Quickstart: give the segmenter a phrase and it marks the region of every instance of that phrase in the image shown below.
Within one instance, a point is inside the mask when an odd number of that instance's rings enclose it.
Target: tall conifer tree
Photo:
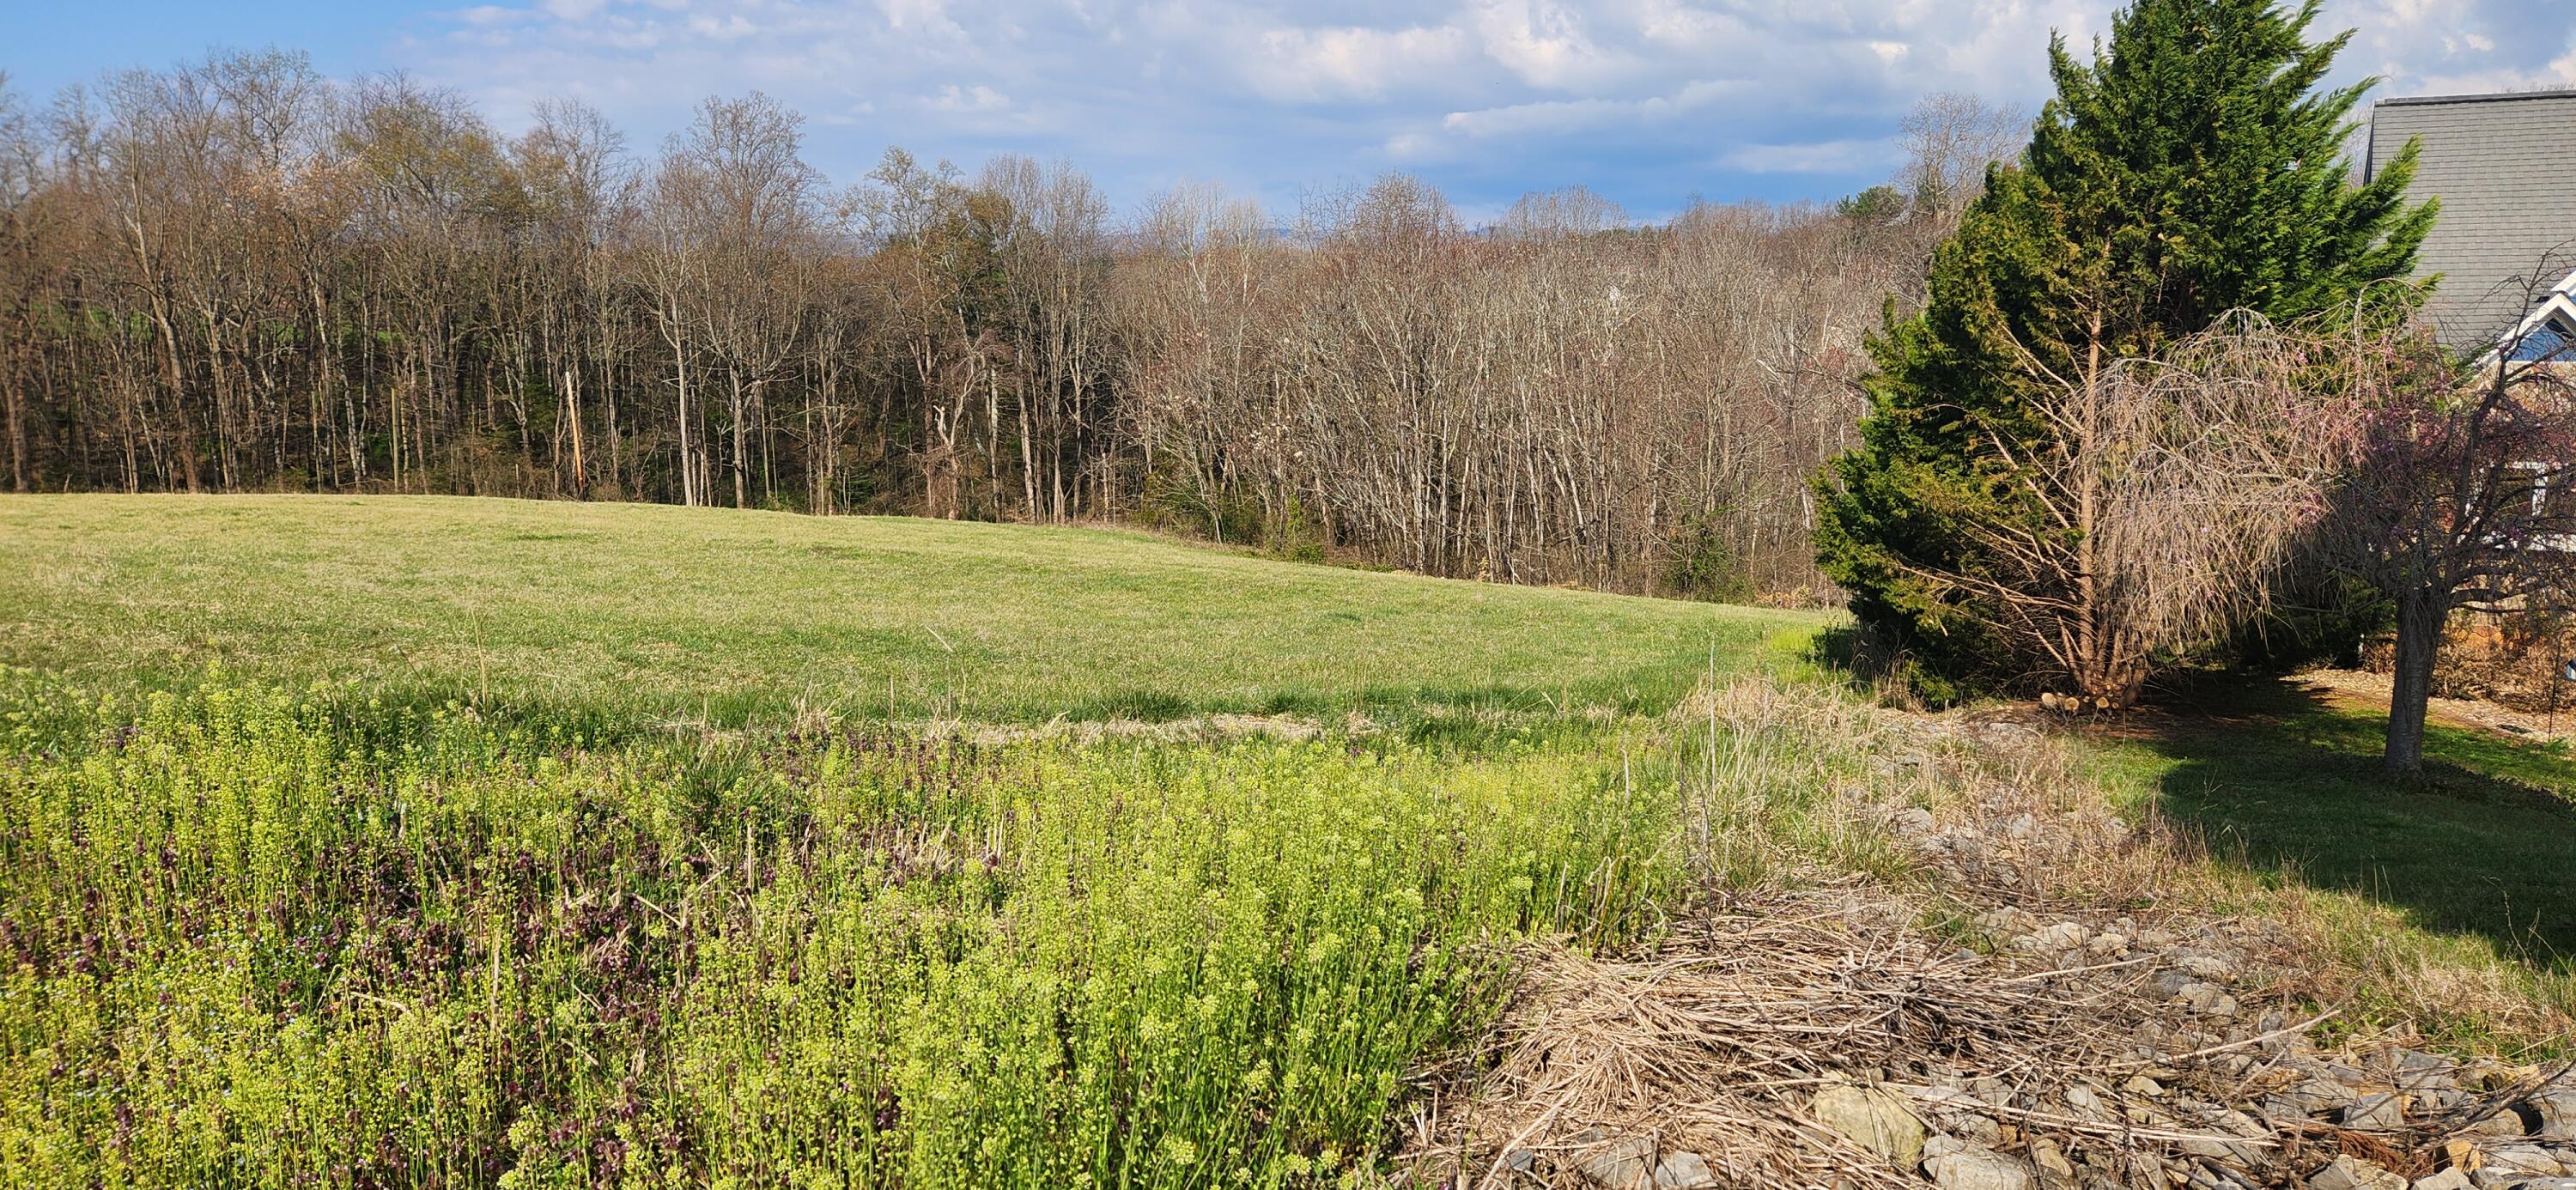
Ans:
[[[2062,653],[2113,655],[2108,642],[2077,639],[2117,628],[2067,618],[2069,646],[2049,655],[2011,627],[2010,606],[2036,598],[2078,608],[2087,598],[2082,493],[2044,491],[2046,462],[2070,449],[2066,398],[2122,359],[2148,357],[2239,307],[2286,320],[2345,303],[2371,282],[2407,276],[2435,210],[2402,201],[2415,164],[2412,145],[2365,185],[2354,186],[2344,150],[2368,82],[2333,90],[2319,87],[2350,32],[2313,45],[2305,39],[2320,0],[2136,0],[2081,62],[2058,36],[2049,48],[2056,95],[2041,112],[2022,161],[1992,167],[1986,192],[1933,259],[1925,308],[1889,319],[1869,346],[1874,365],[1860,445],[1828,466],[1817,546],[1824,570],[1851,593],[1854,611],[1950,679],[1983,684],[2038,674],[2071,679],[2087,693],[2124,702],[2145,676],[2123,666],[2068,663]],[[2059,564],[2036,568],[1993,547],[2010,538]]]

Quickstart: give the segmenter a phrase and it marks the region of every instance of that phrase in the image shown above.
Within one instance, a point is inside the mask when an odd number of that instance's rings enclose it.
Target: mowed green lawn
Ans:
[[[210,665],[272,681],[355,680],[397,693],[555,706],[574,704],[728,723],[808,709],[848,714],[1005,720],[1179,716],[1201,712],[1398,713],[1425,708],[1655,708],[1681,695],[1700,674],[1763,664],[1824,622],[1822,615],[1450,581],[1296,564],[1219,552],[1132,532],[645,506],[419,497],[34,496],[0,498],[0,661],[90,678],[203,674]]]
[[[2092,754],[2100,775],[2204,837],[2219,860],[2281,883],[2366,899],[2397,913],[2406,924],[2550,974],[2547,993],[2565,1008],[2576,1009],[2576,832],[2576,769],[2565,746],[2513,740],[2488,731],[2435,723],[2428,729],[2426,770],[2418,779],[2393,779],[2379,769],[2385,713],[2336,705],[2318,693],[2287,681],[2198,688],[2189,698],[2196,712],[2163,719],[2139,739],[2102,741]]]

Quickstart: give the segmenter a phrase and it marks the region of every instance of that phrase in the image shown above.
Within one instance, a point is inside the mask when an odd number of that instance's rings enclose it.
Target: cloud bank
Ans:
[[[508,128],[542,96],[571,95],[603,108],[647,148],[704,95],[762,89],[810,116],[808,157],[837,179],[857,178],[889,143],[968,165],[1001,150],[1071,158],[1127,202],[1183,180],[1213,181],[1287,209],[1304,193],[1400,168],[1424,174],[1473,214],[1497,210],[1523,191],[1584,183],[1643,215],[1673,210],[1689,197],[1828,198],[1884,178],[1895,162],[1895,122],[1918,96],[1953,89],[2032,107],[2046,95],[2045,48],[2052,29],[2081,46],[2105,27],[2113,0],[1469,0],[1463,3],[1265,3],[1242,0],[873,0],[519,0],[441,12],[410,24],[383,55],[427,79],[461,88]],[[2383,75],[2382,96],[2576,84],[2576,33],[2560,0],[2329,0],[2322,27],[2358,29],[2338,71],[2344,80]]]

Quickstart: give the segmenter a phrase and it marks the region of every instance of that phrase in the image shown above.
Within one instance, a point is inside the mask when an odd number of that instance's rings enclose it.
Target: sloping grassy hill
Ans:
[[[201,673],[211,664],[277,681],[354,678],[400,690],[552,704],[609,701],[624,709],[731,722],[802,706],[859,713],[1010,720],[1286,711],[1322,714],[1437,704],[1650,708],[1678,696],[1699,673],[1754,664],[1774,636],[1803,637],[1820,616],[1295,565],[1212,551],[1124,531],[436,497],[0,497],[0,660],[83,676]]]
[[[1685,882],[1679,727],[1587,712],[1660,709],[1705,674],[1779,663],[1818,617],[1281,564],[1122,533],[642,507],[429,499],[67,497],[0,499],[0,660],[23,667],[0,679],[0,1184],[324,1186],[1330,1186],[1375,1178],[1411,1071],[1476,1039],[1507,991],[1512,940],[1571,935],[1610,945],[1638,935]],[[1002,720],[1288,710],[1333,719],[1358,708],[1417,730],[1299,741],[1256,735],[917,732],[867,715]],[[1424,731],[1500,708],[1560,730]],[[813,707],[851,715],[830,732],[781,721]]]

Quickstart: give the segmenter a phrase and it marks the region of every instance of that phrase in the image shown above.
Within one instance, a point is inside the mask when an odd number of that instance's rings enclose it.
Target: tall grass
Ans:
[[[572,731],[448,710],[411,715],[225,681],[120,705],[22,679],[0,691],[14,758],[0,767],[0,1174],[11,1185],[534,1185],[1289,1186],[1339,1182],[1379,1152],[1407,1070],[1482,1028],[1502,988],[1504,943],[1536,933],[1630,937],[1684,874],[1674,846],[1678,793],[1568,742],[1498,747],[1478,761],[1394,743],[1030,741],[987,747],[886,737],[773,735],[588,745]]]

